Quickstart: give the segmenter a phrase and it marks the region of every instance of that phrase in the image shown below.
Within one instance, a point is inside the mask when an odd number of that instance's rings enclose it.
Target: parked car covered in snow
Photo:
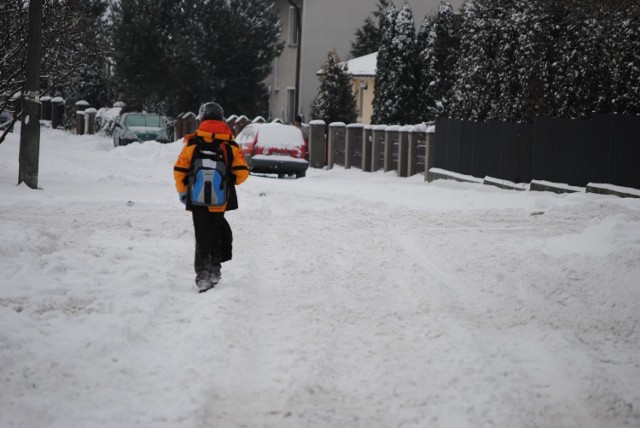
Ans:
[[[240,146],[252,172],[276,174],[280,177],[287,175],[294,175],[298,178],[305,177],[308,166],[307,154],[308,150],[306,142],[300,129],[294,126],[275,123],[254,123],[246,126],[236,137],[236,141]]]
[[[122,105],[115,105],[112,107],[103,107],[99,109],[96,114],[95,120],[96,132],[103,136],[112,136],[115,126],[115,124],[119,117],[122,111]]]
[[[5,130],[11,123],[13,119],[13,116],[11,112],[5,110],[1,110],[3,111],[0,111],[0,133],[3,133]],[[10,129],[10,132],[12,132],[12,129]]]
[[[114,146],[126,145],[137,141],[141,142],[154,140],[163,143],[170,142],[166,130],[166,126],[162,117],[155,113],[149,113],[131,112],[122,114],[117,120],[114,125],[113,132],[113,138]]]

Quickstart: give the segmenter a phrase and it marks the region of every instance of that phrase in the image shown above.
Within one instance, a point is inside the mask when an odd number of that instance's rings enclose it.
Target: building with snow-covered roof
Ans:
[[[346,62],[347,72],[351,75],[353,92],[355,96],[358,119],[358,123],[370,124],[373,111],[373,102],[375,82],[375,78],[377,66],[377,52],[350,60]]]
[[[281,36],[284,46],[282,54],[274,60],[272,73],[265,82],[269,89],[269,114],[272,119],[278,117],[287,123],[291,123],[297,114],[301,114],[305,119],[309,119],[310,106],[318,90],[319,82],[316,73],[326,61],[327,53],[334,49],[344,61],[348,58],[356,30],[362,27],[366,18],[377,8],[378,0],[274,0],[278,9],[282,27]],[[437,14],[440,0],[407,0],[412,9],[416,25],[420,25],[425,16]],[[457,9],[461,6],[464,0],[448,0]],[[396,6],[401,7],[404,1],[394,0]]]
[[[346,72],[351,76],[352,84],[352,88],[356,101],[356,107],[358,116],[357,121],[364,124],[370,124],[373,111],[373,101],[375,82],[375,78],[377,67],[377,52],[340,63],[346,66]],[[315,72],[318,76],[322,74],[322,69]]]

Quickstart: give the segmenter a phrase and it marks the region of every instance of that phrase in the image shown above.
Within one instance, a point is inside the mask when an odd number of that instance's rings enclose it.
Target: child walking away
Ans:
[[[221,280],[221,263],[231,259],[232,234],[230,226],[224,217],[224,212],[238,208],[235,185],[243,182],[249,177],[249,170],[242,151],[234,141],[232,132],[223,120],[224,114],[222,107],[215,102],[208,102],[201,105],[198,117],[200,124],[197,131],[184,137],[184,146],[174,166],[174,176],[176,189],[179,194],[179,199],[192,214],[195,237],[195,255],[194,266],[196,275],[195,285],[200,294],[212,288]]]

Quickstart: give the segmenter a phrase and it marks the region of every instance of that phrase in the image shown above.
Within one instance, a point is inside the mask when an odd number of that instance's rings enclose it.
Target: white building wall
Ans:
[[[286,0],[278,0],[274,2],[279,11],[279,16],[282,30],[280,39],[283,43],[284,47],[281,56],[275,59],[271,75],[266,79],[265,84],[270,88],[269,105],[269,115],[270,119],[285,119],[285,106],[287,102],[287,88],[295,88],[296,78],[296,68],[297,46],[289,43],[289,16],[290,3]]]

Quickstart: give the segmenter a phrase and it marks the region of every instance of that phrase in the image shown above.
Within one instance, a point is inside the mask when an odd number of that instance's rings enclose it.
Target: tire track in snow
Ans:
[[[412,239],[405,240],[407,257],[414,257],[435,279],[443,294],[441,303],[446,309],[449,322],[460,327],[464,333],[456,342],[464,348],[458,350],[463,353],[476,352],[479,360],[472,362],[475,372],[471,374],[475,390],[469,400],[485,404],[466,410],[470,421],[488,417],[477,413],[482,409],[486,412],[498,401],[509,407],[509,411],[500,411],[490,417],[500,425],[518,422],[518,426],[539,426],[551,417],[559,427],[594,426],[593,418],[585,404],[576,398],[588,395],[580,378],[571,373],[571,362],[558,360],[557,355],[560,351],[572,353],[577,360],[585,358],[578,352],[570,352],[575,345],[569,345],[564,338],[544,322],[544,307],[548,304],[535,294],[535,290],[524,290],[516,284],[506,282],[499,263],[518,272],[509,276],[516,279],[519,274],[536,270],[536,256],[522,243],[500,238],[512,228],[501,225],[512,223],[518,230],[519,238],[526,231],[534,241],[541,233],[541,228],[522,226],[532,219],[520,212],[506,212],[499,216],[478,217],[478,224],[471,227],[459,227],[460,220],[467,221],[467,216],[460,219],[450,215],[447,220],[439,219],[442,229],[429,245]],[[475,267],[459,266],[456,260],[475,260],[469,251],[478,251],[474,244],[482,241],[481,235],[490,231],[493,241],[502,239],[505,247],[500,259],[493,260],[493,267],[483,266],[481,272]],[[479,258],[490,258],[494,255],[478,252]],[[491,394],[484,394],[482,386],[494,389]],[[485,274],[492,271],[497,273],[495,280]],[[462,240],[456,234],[469,237]],[[495,365],[493,361],[500,361],[502,365]],[[530,263],[517,263],[528,259]],[[438,231],[428,226],[430,232]]]

